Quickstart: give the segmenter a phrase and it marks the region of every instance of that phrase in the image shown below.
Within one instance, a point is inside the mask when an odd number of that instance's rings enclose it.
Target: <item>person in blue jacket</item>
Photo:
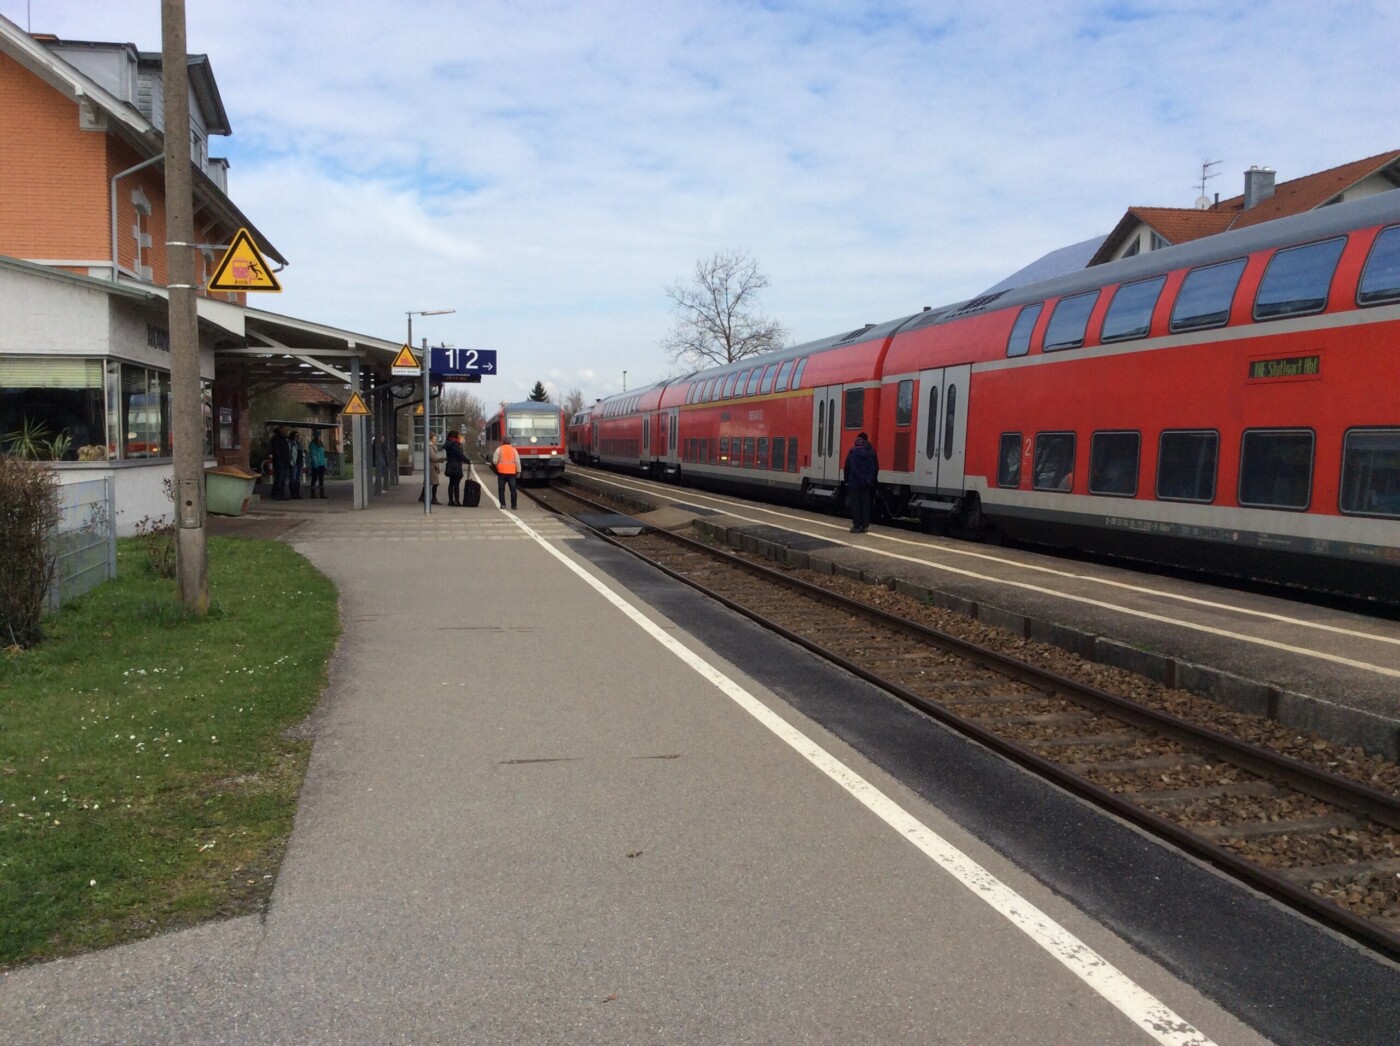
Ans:
[[[868,531],[871,519],[874,494],[879,468],[878,457],[865,432],[860,432],[846,458],[844,469],[844,480],[849,494],[853,526],[849,529],[853,533],[864,533]]]

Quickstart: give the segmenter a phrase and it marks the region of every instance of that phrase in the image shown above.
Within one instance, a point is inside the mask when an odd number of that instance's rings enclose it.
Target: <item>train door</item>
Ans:
[[[668,473],[673,474],[678,471],[680,454],[678,424],[679,408],[671,408],[666,414],[667,436],[666,459],[666,468]]]
[[[813,483],[833,485],[840,481],[842,473],[839,407],[841,399],[841,385],[813,389],[813,428],[809,477]]]
[[[919,424],[914,485],[920,489],[955,494],[963,491],[965,467],[967,412],[967,395],[970,373],[970,364],[920,371],[919,386],[923,398],[918,410]]]

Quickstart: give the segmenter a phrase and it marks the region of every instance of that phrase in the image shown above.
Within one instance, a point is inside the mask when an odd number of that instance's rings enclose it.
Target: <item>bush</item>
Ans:
[[[55,554],[51,536],[59,524],[60,514],[57,479],[51,467],[0,454],[0,644],[28,648],[42,639],[40,620],[45,608],[45,597],[54,572]]]

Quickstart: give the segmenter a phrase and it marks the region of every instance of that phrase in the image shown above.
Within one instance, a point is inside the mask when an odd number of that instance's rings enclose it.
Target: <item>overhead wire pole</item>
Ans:
[[[203,470],[203,434],[195,272],[188,74],[184,0],[162,0],[162,50],[164,109],[165,204],[167,228],[167,278],[171,364],[172,424],[177,580],[182,606],[189,612],[206,616],[209,604],[208,567]]]

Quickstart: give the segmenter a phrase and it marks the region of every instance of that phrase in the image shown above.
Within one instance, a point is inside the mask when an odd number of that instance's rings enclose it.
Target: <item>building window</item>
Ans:
[[[168,373],[129,364],[109,362],[109,392],[115,389],[117,403],[111,419],[118,427],[113,440],[121,449],[118,456],[124,459],[136,459],[168,457],[172,454],[170,377]]]
[[[0,447],[21,454],[20,444],[28,442],[32,453],[56,460],[102,460],[110,456],[105,435],[103,369],[101,361],[92,359],[31,356],[0,358]]]

